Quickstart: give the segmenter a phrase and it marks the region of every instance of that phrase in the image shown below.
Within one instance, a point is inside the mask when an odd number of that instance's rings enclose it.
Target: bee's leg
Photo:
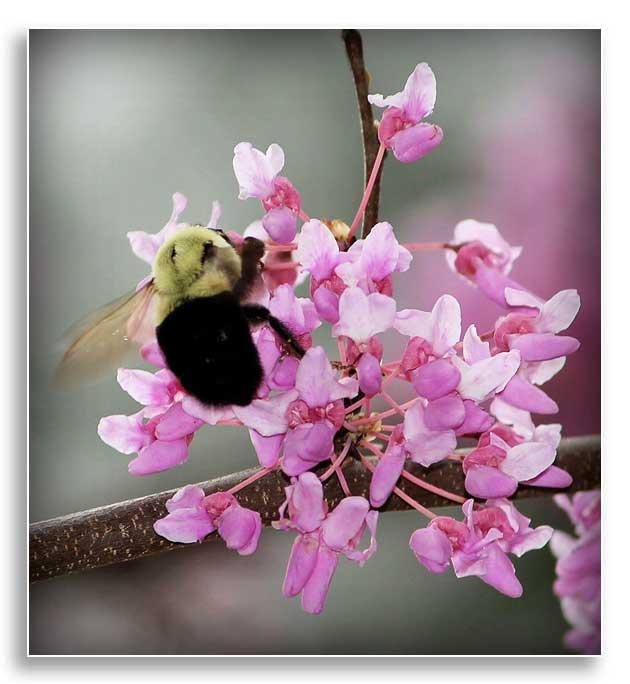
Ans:
[[[233,290],[234,295],[242,302],[252,290],[261,276],[261,260],[265,252],[265,245],[261,240],[251,237],[246,237],[243,243],[241,254],[241,277],[237,282]]]
[[[272,329],[282,340],[294,355],[301,359],[306,353],[291,331],[279,320],[271,314],[267,308],[261,305],[253,304],[244,304],[241,308],[245,316],[250,323],[254,325],[263,323],[267,323]]]

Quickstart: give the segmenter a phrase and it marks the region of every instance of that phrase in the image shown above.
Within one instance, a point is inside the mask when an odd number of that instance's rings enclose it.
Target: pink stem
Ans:
[[[267,252],[288,252],[297,249],[297,244],[295,243],[282,244],[270,242],[266,242],[265,247]]]
[[[392,408],[396,410],[399,414],[404,416],[404,411],[398,403],[388,394],[381,389],[380,395]]]
[[[345,442],[344,446],[337,459],[331,462],[331,466],[320,476],[320,480],[323,482],[331,476],[334,471],[336,473],[343,491],[347,497],[351,495],[346,479],[341,470],[341,465],[347,454],[351,444],[351,438],[349,437]]]
[[[341,364],[344,366],[348,363],[347,362],[345,351],[345,346],[343,341],[341,337],[337,338],[338,350]]]
[[[355,411],[362,406],[363,406],[366,401],[366,397],[364,397],[352,404],[346,408],[345,409],[345,413],[347,414],[351,413]]]
[[[308,214],[306,214],[301,208],[298,215],[303,220],[301,221],[307,222],[311,220]]]
[[[289,262],[278,263],[270,264],[264,264],[264,271],[276,271],[293,269],[297,269],[300,265],[296,262],[291,261]]]
[[[237,419],[223,419],[216,422],[217,425],[232,426],[243,426],[243,422]]]
[[[263,468],[249,477],[239,483],[227,491],[227,493],[233,494],[243,489],[264,476],[273,470],[273,468]]]
[[[379,147],[375,161],[362,199],[356,214],[351,225],[347,240],[350,241],[354,235],[362,218],[364,213],[378,175],[378,172],[384,157],[386,147],[382,143]]]
[[[352,426],[358,426],[378,421],[396,414],[398,409],[391,409],[386,411],[352,421],[349,421]],[[403,410],[407,409],[418,401],[419,401],[419,396],[400,405],[399,408]]]

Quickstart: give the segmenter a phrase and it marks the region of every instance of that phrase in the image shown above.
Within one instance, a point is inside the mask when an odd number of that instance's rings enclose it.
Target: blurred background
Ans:
[[[231,164],[234,145],[245,139],[261,149],[276,141],[286,150],[285,171],[301,192],[306,213],[351,221],[362,193],[362,153],[354,89],[339,31],[65,31],[35,30],[30,35],[30,514],[36,521],[203,480],[254,465],[255,457],[246,432],[230,427],[205,428],[194,441],[188,463],[169,472],[137,479],[127,474],[127,457],[102,444],[95,431],[100,416],[136,411],[136,404],[111,379],[67,394],[49,387],[63,332],[76,319],[135,286],[148,270],[131,252],[124,234],[131,229],[160,230],[171,212],[171,193],[179,190],[190,199],[183,220],[207,223],[212,199],[223,203],[222,227],[240,231],[262,215],[257,201],[240,202]],[[565,436],[600,432],[600,39],[599,31],[369,31],[362,32],[372,92],[395,93],[418,62],[427,61],[436,73],[439,99],[431,119],[445,130],[443,146],[412,166],[386,160],[380,216],[394,225],[400,241],[449,240],[456,222],[466,217],[495,223],[510,243],[525,246],[512,275],[545,298],[564,288],[579,288],[583,308],[569,333],[582,340],[582,348],[544,389],[560,404],[561,413],[540,422],[562,422]],[[30,594],[30,652],[37,654],[396,653],[561,654],[565,623],[551,589],[555,566],[548,549],[531,553],[516,562],[526,595],[514,602],[475,579],[430,576],[407,549],[408,538],[419,522],[414,513],[391,513],[379,519],[379,553],[362,569],[342,562],[322,616],[304,615],[296,601],[283,600],[280,591],[291,536],[265,530],[258,553],[243,559],[216,543],[33,585]],[[429,310],[440,293],[454,294],[462,305],[464,321],[486,331],[500,311],[447,269],[442,253],[416,254],[411,272],[396,281],[399,306]],[[567,520],[548,499],[521,504],[533,521],[569,529]],[[394,355],[402,344],[392,336],[386,351]]]

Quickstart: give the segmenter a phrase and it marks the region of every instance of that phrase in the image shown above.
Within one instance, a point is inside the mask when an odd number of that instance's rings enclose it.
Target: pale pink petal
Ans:
[[[161,415],[155,429],[155,436],[161,440],[170,441],[182,438],[193,433],[205,424],[203,420],[191,416],[182,408],[182,404],[179,402],[172,405],[165,413]]]
[[[415,531],[411,536],[409,543],[411,549],[419,562],[429,570],[434,573],[442,573],[446,571],[448,567],[452,552],[452,548],[448,538],[445,533],[434,527],[430,526]]]
[[[340,262],[339,248],[330,230],[320,221],[316,219],[310,219],[302,228],[297,240],[298,247],[296,251],[296,259],[303,267],[311,273],[312,277],[319,281],[329,278],[333,273],[335,268]]]
[[[528,380],[533,384],[537,385],[541,385],[545,383],[555,376],[564,366],[566,362],[566,356],[554,359],[536,363],[527,364],[523,371]]]
[[[285,436],[281,434],[265,437],[254,430],[250,428],[249,435],[261,466],[266,468],[274,466],[277,463]]]
[[[166,501],[166,509],[170,512],[183,508],[196,508],[202,505],[202,503],[205,497],[205,494],[202,488],[196,485],[186,485],[178,490],[171,498]]]
[[[258,220],[251,223],[246,227],[243,233],[243,238],[249,237],[253,237],[265,242],[271,238],[264,228],[261,220]]]
[[[519,537],[517,541],[510,544],[510,552],[519,557],[531,550],[536,550],[544,547],[552,537],[554,530],[550,526],[544,525],[538,527]]]
[[[491,356],[489,343],[481,340],[479,336],[475,325],[470,325],[464,336],[463,343],[463,356],[466,362],[470,364],[473,364],[488,358]]]
[[[317,538],[309,535],[298,535],[293,544],[289,558],[282,590],[284,595],[289,598],[293,597],[300,593],[313,572],[317,558],[319,543]]]
[[[239,186],[239,200],[253,197],[263,200],[274,194],[274,180],[284,166],[284,154],[281,148],[275,144],[270,145],[265,154],[255,148],[249,142],[241,142],[234,149],[233,167]]]
[[[411,337],[420,337],[430,342],[432,338],[432,314],[429,312],[425,312],[413,309],[407,309],[399,311],[396,315],[393,326],[399,333]]]
[[[534,440],[538,442],[544,442],[550,445],[552,449],[556,450],[558,447],[561,440],[561,436],[562,426],[559,424],[544,424],[536,427],[534,434]]]
[[[379,282],[396,271],[407,271],[413,256],[405,248],[400,246],[395,236],[391,224],[384,222],[375,224],[365,240],[356,242],[353,247],[362,244],[359,260],[361,268],[370,279]]]
[[[297,298],[293,288],[287,283],[276,288],[269,304],[269,309],[272,314],[290,328],[293,333],[298,336],[306,334],[311,332],[321,324],[315,306],[311,300],[304,298]]]
[[[506,287],[504,294],[505,298],[508,305],[512,307],[525,307],[540,310],[544,304],[544,300],[523,289]]]
[[[262,528],[261,516],[258,512],[236,505],[232,505],[219,517],[218,528],[219,535],[225,540],[227,548],[237,551],[241,555],[251,555],[256,551]]]
[[[300,363],[297,373],[295,386],[301,398],[311,407],[326,407],[330,402],[344,398],[350,398],[356,395],[358,388],[358,383],[355,379],[349,383],[340,383],[322,347],[313,347],[306,352]]]
[[[345,557],[357,563],[362,567],[365,563],[376,551],[378,546],[376,540],[376,531],[378,519],[378,512],[374,510],[370,510],[366,516],[365,521],[367,529],[370,534],[370,541],[368,547],[362,550],[352,548],[356,538],[344,552]]]
[[[493,391],[501,391],[516,372],[520,365],[520,355],[518,351],[502,352],[488,359],[469,365],[457,357],[452,357],[452,363],[457,367],[461,374],[461,380],[457,388],[462,398],[482,401]]]
[[[403,91],[384,98],[381,94],[368,95],[369,102],[379,107],[396,107],[403,110],[410,120],[417,121],[431,114],[435,105],[436,95],[436,79],[431,69],[427,63],[419,63],[408,78]]]
[[[498,420],[506,425],[511,426],[519,436],[529,439],[533,436],[535,428],[531,416],[529,412],[519,409],[496,397],[490,405],[490,411]]]
[[[333,336],[346,336],[358,343],[366,342],[371,337],[390,328],[394,321],[396,313],[396,305],[394,299],[379,293],[373,293],[367,296],[359,287],[353,287],[345,290],[342,294],[339,301],[339,321],[333,326]]]
[[[436,301],[431,314],[431,323],[432,329],[430,337],[426,338],[431,344],[435,353],[439,356],[443,355],[459,341],[461,333],[461,309],[457,300],[450,295],[443,295]]]
[[[161,376],[142,370],[132,370],[122,368],[118,370],[117,377],[118,382],[122,389],[126,391],[133,399],[146,406],[163,406],[171,403],[172,397],[169,387],[169,383],[164,380]]]
[[[163,441],[157,440],[145,448],[141,450],[137,457],[131,461],[128,466],[129,473],[133,475],[145,475],[164,471],[179,465],[187,460],[188,456],[188,442],[184,439],[170,441]]]
[[[569,327],[575,318],[580,308],[581,302],[580,297],[577,290],[565,290],[559,292],[543,304],[538,320],[538,326],[541,331],[556,333],[564,330]]]
[[[246,426],[255,430],[265,437],[285,433],[288,428],[287,410],[289,405],[298,398],[297,391],[292,390],[264,399],[256,399],[247,406],[233,406],[234,413]]]
[[[131,231],[126,234],[132,250],[135,255],[150,265],[152,265],[163,241],[156,235],[150,234],[143,231]]]
[[[163,518],[156,521],[153,526],[156,533],[172,542],[187,543],[199,542],[216,529],[212,523],[208,514],[203,508],[182,508],[174,511]]]
[[[494,224],[484,223],[471,219],[466,219],[455,226],[453,245],[460,245],[478,241],[497,255],[503,258],[500,261],[505,262],[502,267],[502,272],[506,274],[510,271],[513,262],[520,254],[523,248],[519,247],[512,247],[502,236]]]
[[[538,475],[551,465],[555,459],[555,450],[549,445],[545,443],[533,442],[526,442],[511,448],[507,453],[506,457],[499,466],[502,471],[519,481],[530,479]]]
[[[405,412],[404,425],[404,434],[406,441],[406,449],[412,460],[427,467],[432,464],[442,460],[456,448],[457,440],[454,432],[450,430],[439,432],[430,430],[426,425],[424,419],[424,410],[423,405],[419,402],[412,406]]]
[[[159,368],[166,368],[166,362],[157,341],[153,341],[145,344],[141,347],[140,352],[141,356],[146,362]]]
[[[305,611],[312,614],[318,614],[322,611],[338,561],[338,557],[337,553],[321,546],[318,551],[314,568],[303,589],[302,596],[302,606]]]
[[[107,444],[118,451],[124,454],[129,454],[138,452],[143,448],[150,444],[153,438],[147,431],[143,429],[142,411],[130,416],[120,415],[109,416],[102,418],[99,422],[97,430],[99,437]]]

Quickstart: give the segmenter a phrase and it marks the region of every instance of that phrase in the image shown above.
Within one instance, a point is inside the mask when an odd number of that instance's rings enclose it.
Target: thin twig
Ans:
[[[366,186],[378,154],[379,144],[372,108],[368,101],[369,75],[365,66],[361,34],[356,30],[343,30],[342,35],[354,80],[360,116],[363,141],[364,161],[364,187]],[[383,165],[380,166],[372,193],[366,207],[363,220],[362,237],[366,238],[372,228],[378,221],[380,186]]]
[[[152,523],[166,514],[165,503],[177,490],[165,492],[32,524],[30,528],[30,580],[35,581],[134,559],[165,551],[184,548],[188,545],[171,543],[154,532]],[[573,485],[565,491],[570,492],[598,488],[600,481],[600,436],[564,438],[559,446],[557,463],[573,476]],[[285,499],[284,488],[289,481],[279,470],[273,470],[234,495],[242,505],[260,512],[264,525],[278,518],[278,509]],[[408,470],[415,476],[458,495],[466,496],[461,463],[446,461],[427,468],[413,464]],[[350,491],[355,495],[368,496],[371,476],[359,461],[352,449],[342,466]],[[454,505],[434,493],[416,488],[416,484],[403,480],[399,484],[401,490],[427,508]],[[206,493],[228,490],[260,470],[250,469],[200,484]],[[344,496],[337,479],[332,477],[324,483],[325,498],[331,511]],[[551,496],[556,490],[520,486],[515,498]],[[380,511],[405,510],[410,507],[397,497],[390,497]],[[325,471],[323,467],[316,471],[318,475]],[[206,540],[217,538],[212,533]]]

